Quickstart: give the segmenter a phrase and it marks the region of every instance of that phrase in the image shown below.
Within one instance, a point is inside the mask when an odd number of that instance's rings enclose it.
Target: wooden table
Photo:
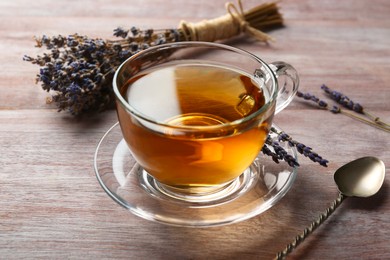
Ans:
[[[246,221],[226,226],[202,229],[172,227],[146,221],[131,214],[108,197],[97,182],[93,168],[93,157],[97,143],[107,129],[117,121],[115,111],[109,111],[88,117],[75,118],[65,113],[57,113],[55,107],[45,104],[46,93],[34,82],[38,67],[21,60],[24,54],[35,55],[42,52],[34,47],[32,36],[79,33],[95,37],[108,38],[117,26],[136,26],[144,28],[175,28],[182,19],[194,22],[225,14],[224,1],[151,0],[145,1],[96,1],[2,0],[0,4],[0,202],[0,259],[34,258],[39,259],[237,259],[270,259],[325,209],[337,196],[338,192],[333,180],[333,172],[344,163],[359,157],[370,155],[380,157],[390,168],[390,134],[343,116],[324,111],[297,99],[284,111],[276,117],[275,122],[293,137],[311,147],[330,162],[327,168],[315,164],[303,156],[299,156],[300,168],[294,186],[280,202],[265,213]],[[390,33],[390,2],[380,0],[368,1],[324,1],[293,0],[280,3],[286,27],[269,32],[277,41],[266,45],[242,38],[227,43],[254,52],[266,61],[282,60],[293,64],[300,73],[301,90],[323,97],[320,87],[323,83],[343,92],[386,121],[390,122]],[[291,259],[390,259],[390,225],[389,175],[378,195],[366,199],[350,198],[291,255]],[[243,2],[245,8],[254,7],[259,1],[249,0]]]

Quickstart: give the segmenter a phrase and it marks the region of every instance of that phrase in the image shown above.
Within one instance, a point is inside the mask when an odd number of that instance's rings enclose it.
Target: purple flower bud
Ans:
[[[298,153],[302,154],[307,157],[314,162],[318,163],[323,166],[326,167],[328,166],[326,165],[328,161],[324,159],[317,153],[313,152],[312,148],[307,146],[292,139],[292,137],[283,132],[278,132],[278,130],[274,128],[270,128],[272,129],[270,130],[278,135],[278,139],[279,141],[288,142],[288,145],[296,148],[298,152]],[[279,157],[277,158],[282,159],[289,163],[290,166],[294,165],[297,166],[299,165],[296,161],[294,162],[287,153],[281,146],[278,142],[273,141],[269,138],[267,138],[266,144],[270,145],[274,148],[275,154]]]
[[[304,99],[307,100],[312,100],[312,95],[308,93],[305,93],[303,96]]]
[[[353,107],[353,110],[358,113],[363,113],[363,108],[359,103],[355,103]]]
[[[288,141],[290,138],[291,137],[287,134],[283,132],[278,136],[278,140],[281,141]]]
[[[114,33],[113,35],[117,37],[119,37],[126,38],[128,34],[129,31],[127,30],[122,29],[124,28],[119,27],[115,29],[114,28]]]
[[[324,101],[320,100],[318,103],[319,106],[325,108],[329,105]]]
[[[321,89],[323,89],[326,93],[330,94],[330,90],[324,83],[321,87]]]
[[[319,163],[320,163],[320,165],[327,167],[327,164],[329,161],[325,159],[321,159]]]
[[[31,57],[27,55],[24,55],[23,57],[23,61],[33,62],[31,61],[35,60]]]
[[[334,105],[330,111],[333,113],[340,113],[341,111],[339,107],[335,105]]]
[[[139,34],[140,30],[137,28],[133,26],[134,27],[131,27],[130,31],[132,32],[133,36],[135,36]]]
[[[339,101],[340,101],[340,100],[342,97],[341,93],[340,93],[336,91],[332,91],[331,93],[331,97],[332,96],[334,100]]]

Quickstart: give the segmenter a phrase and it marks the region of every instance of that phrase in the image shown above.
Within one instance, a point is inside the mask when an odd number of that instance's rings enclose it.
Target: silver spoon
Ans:
[[[337,170],[334,174],[334,181],[338,187],[339,193],[338,199],[334,200],[330,207],[325,211],[308,227],[290,243],[286,247],[284,250],[277,253],[275,259],[283,259],[297,247],[302,242],[333,213],[336,209],[343,201],[346,197],[369,197],[377,193],[383,184],[385,175],[385,166],[382,160],[375,157],[363,157],[348,163]]]

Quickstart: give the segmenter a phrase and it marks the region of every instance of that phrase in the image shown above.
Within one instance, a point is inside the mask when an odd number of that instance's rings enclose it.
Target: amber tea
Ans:
[[[261,109],[266,102],[267,94],[253,76],[236,69],[223,66],[200,64],[178,64],[156,67],[145,71],[128,81],[120,90],[122,95],[134,110],[141,115],[143,119],[134,118],[118,102],[117,109],[124,138],[138,163],[152,176],[160,182],[164,184],[176,187],[205,187],[225,184],[235,179],[247,168],[260,152],[268,133],[273,113],[272,108],[266,109],[263,114],[253,113]],[[234,122],[250,115],[255,115],[244,124]],[[151,121],[159,122],[160,128],[153,127]]]

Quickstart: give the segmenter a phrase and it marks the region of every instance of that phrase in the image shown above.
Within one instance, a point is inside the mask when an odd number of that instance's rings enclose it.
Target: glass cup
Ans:
[[[250,166],[260,152],[272,125],[273,117],[290,103],[298,88],[299,79],[296,70],[289,64],[282,62],[266,63],[256,56],[243,50],[221,44],[200,42],[182,42],[155,46],[130,57],[116,71],[113,81],[113,87],[116,97],[117,113],[122,133],[132,155],[140,166],[139,177],[140,185],[153,196],[197,206],[206,206],[231,200],[240,195],[255,174]]]

